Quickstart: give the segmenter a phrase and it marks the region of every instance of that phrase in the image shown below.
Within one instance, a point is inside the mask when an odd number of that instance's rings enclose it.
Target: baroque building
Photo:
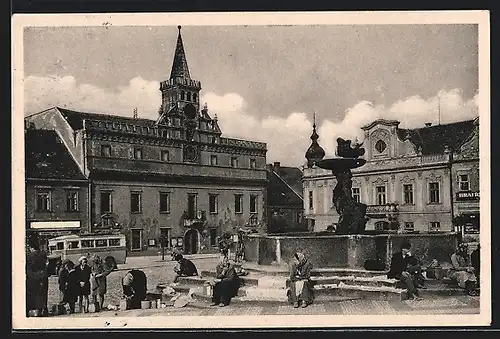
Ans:
[[[52,130],[57,133],[85,176],[90,179],[90,220],[87,232],[121,232],[127,235],[127,245],[130,251],[157,251],[161,246],[181,248],[185,253],[217,252],[217,238],[225,232],[231,232],[238,227],[248,227],[258,232],[265,232],[266,157],[267,147],[265,143],[223,137],[216,115],[212,116],[207,107],[200,107],[200,97],[201,83],[191,78],[179,26],[178,38],[169,79],[159,83],[162,99],[156,120],[131,117],[82,112],[56,107],[25,117],[38,129]]]
[[[433,126],[427,123],[423,128],[409,129],[399,128],[400,121],[380,119],[362,127],[364,133],[365,165],[353,170],[353,179],[352,194],[356,200],[367,204],[367,230],[403,232],[449,232],[454,230],[453,217],[458,206],[456,190],[460,177],[455,174],[460,166],[465,166],[463,170],[470,175],[473,168],[478,168],[478,160],[454,160],[454,155],[462,154],[479,124],[473,120]],[[309,224],[309,231],[321,231],[335,227],[339,217],[333,205],[333,190],[337,182],[329,171],[317,167],[310,161],[304,171],[303,182],[304,198],[304,212]],[[313,142],[306,156],[310,160],[312,153],[317,154],[320,160],[323,156],[316,141],[319,137],[314,129],[311,138]]]

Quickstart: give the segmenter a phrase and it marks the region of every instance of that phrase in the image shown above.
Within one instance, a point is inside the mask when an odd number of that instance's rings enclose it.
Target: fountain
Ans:
[[[366,151],[362,148],[360,143],[351,148],[351,141],[338,138],[337,157],[328,159],[325,159],[315,162],[316,166],[325,169],[330,169],[337,180],[337,184],[333,192],[333,200],[335,208],[339,216],[338,226],[335,233],[340,235],[347,234],[361,234],[364,232],[367,220],[366,215],[366,205],[362,203],[355,201],[352,195],[352,174],[351,169],[357,168],[363,166],[367,161],[359,158]]]

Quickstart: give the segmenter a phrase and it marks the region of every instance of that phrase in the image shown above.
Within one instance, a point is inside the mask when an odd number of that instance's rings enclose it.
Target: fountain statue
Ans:
[[[337,180],[337,184],[334,189],[333,194],[333,202],[336,210],[340,217],[335,234],[360,234],[364,232],[367,223],[366,212],[366,205],[355,200],[352,195],[352,174],[351,169],[360,167],[366,163],[366,160],[358,158],[366,152],[361,144],[356,144],[352,148],[351,141],[337,138],[337,157],[333,158],[320,160],[314,163],[316,166],[324,169],[330,169]]]

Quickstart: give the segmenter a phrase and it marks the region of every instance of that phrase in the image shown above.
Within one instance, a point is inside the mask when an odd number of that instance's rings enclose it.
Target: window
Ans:
[[[236,157],[231,157],[231,167],[235,168],[238,167],[238,158]]]
[[[214,194],[209,194],[209,212],[214,214],[218,213],[218,196]]]
[[[303,216],[302,212],[297,212],[296,215],[296,222],[300,224],[301,222],[302,224],[302,216]]]
[[[360,202],[360,188],[352,188],[352,195],[354,199],[356,202]]]
[[[384,152],[384,150],[385,150],[387,146],[385,142],[381,140],[378,140],[375,145],[375,149],[380,153]]]
[[[101,192],[100,195],[100,210],[101,214],[112,212],[112,193],[110,192]]]
[[[193,93],[193,101],[196,102],[197,102],[197,94],[195,93]]]
[[[79,247],[79,241],[70,241],[68,245],[69,247],[67,248],[72,249],[78,249]]]
[[[106,157],[110,157],[111,155],[111,146],[109,145],[101,145],[101,156]]]
[[[313,191],[309,191],[309,210],[313,210],[314,206],[313,205]]]
[[[169,241],[171,238],[171,230],[172,229],[163,227],[161,228],[160,229],[160,246],[164,247],[165,248],[170,247],[170,241]],[[176,239],[171,239],[174,240]]]
[[[380,205],[385,205],[386,203],[386,187],[384,186],[377,186],[376,188],[377,200],[377,204]]]
[[[90,248],[94,247],[94,240],[83,240],[81,241],[82,247],[83,248]]]
[[[131,195],[131,212],[134,213],[140,213],[141,211],[141,193],[139,192],[132,192]]]
[[[47,212],[51,211],[51,193],[52,192],[49,191],[45,192],[37,192],[36,209],[40,212]]]
[[[64,242],[57,242],[57,250],[63,250],[64,248]]]
[[[255,195],[250,195],[250,213],[257,213],[257,196]]]
[[[109,239],[109,246],[120,246],[120,239],[115,238],[113,239]]]
[[[211,155],[210,158],[210,165],[215,166],[219,165],[218,164],[217,157],[217,155]]]
[[[414,223],[412,222],[405,222],[404,227],[405,230],[408,231],[414,231]]]
[[[252,157],[249,161],[250,163],[250,167],[251,169],[255,169],[256,167],[256,160],[253,158]]]
[[[440,196],[439,183],[435,182],[431,183],[429,183],[429,202],[432,203],[439,203],[440,201]]]
[[[162,150],[161,153],[161,161],[165,162],[169,162],[170,160],[170,155],[168,150]]]
[[[404,204],[412,204],[414,203],[413,194],[413,185],[411,184],[404,184],[403,186]]]
[[[467,174],[463,174],[465,175],[459,175],[458,180],[459,178],[459,190],[462,191],[468,191],[470,190],[469,175]]]
[[[243,195],[241,194],[235,194],[235,213],[243,213]]]
[[[99,239],[95,240],[95,247],[106,247],[108,246],[107,241],[108,243],[107,239]]]
[[[189,92],[187,92],[187,101],[191,101],[191,93]]]
[[[440,222],[430,222],[430,231],[439,231],[440,229]]]
[[[134,148],[133,153],[133,158],[137,160],[142,159],[142,149],[140,148]]]
[[[67,194],[67,211],[70,212],[76,212],[79,210],[78,193],[77,191],[68,191]]]
[[[159,205],[160,213],[170,213],[170,194],[168,193],[160,193],[159,198]]]
[[[193,219],[197,218],[197,195],[195,194],[188,194],[188,204],[187,208],[188,218]]]
[[[217,245],[217,229],[210,229],[210,246],[212,247],[216,247]]]
[[[185,100],[185,92],[183,91],[181,91],[180,95],[180,99],[183,100]]]

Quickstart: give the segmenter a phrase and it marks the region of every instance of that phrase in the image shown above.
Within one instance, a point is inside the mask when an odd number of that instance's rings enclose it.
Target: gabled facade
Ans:
[[[90,229],[89,196],[89,182],[68,151],[56,131],[50,130],[36,130],[26,125],[25,134],[25,189],[26,229],[38,232],[44,246],[48,238],[60,235],[85,232]]]
[[[302,177],[302,171],[298,168],[281,166],[279,162],[275,162],[268,165],[267,205],[266,203],[268,226],[267,233],[279,233],[303,231],[305,227],[303,216]]]
[[[355,199],[368,205],[367,212],[368,217],[367,230],[391,230],[403,232],[433,232],[454,231],[452,220],[454,205],[452,182],[454,177],[451,171],[454,151],[458,151],[474,131],[473,120],[443,125],[430,126],[430,124],[418,129],[399,129],[399,121],[377,120],[361,128],[365,135],[364,142],[366,165],[353,170],[353,183],[352,192]],[[305,215],[309,220],[309,230],[321,231],[338,221],[338,215],[334,208],[332,198],[336,180],[328,171],[313,166],[305,169],[303,182]]]
[[[213,252],[217,250],[217,238],[223,233],[245,225],[264,232],[265,215],[266,171],[266,144],[258,142],[223,137],[216,118],[211,116],[207,107],[200,109],[199,100],[201,82],[191,79],[179,27],[179,33],[170,78],[159,85],[162,96],[158,116],[155,120],[82,112],[56,107],[30,116],[25,119],[39,129],[56,130],[86,177],[91,181],[91,232],[115,230],[126,234],[130,251],[158,251],[161,240],[166,247],[178,247],[186,253]]]

